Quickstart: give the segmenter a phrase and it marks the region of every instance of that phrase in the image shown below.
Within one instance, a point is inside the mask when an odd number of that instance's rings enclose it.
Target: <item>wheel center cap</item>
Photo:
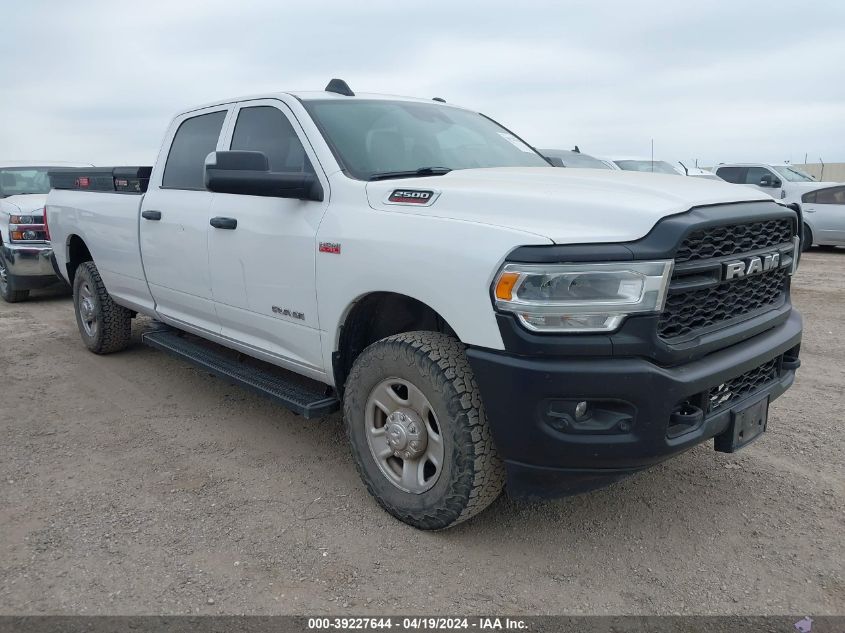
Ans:
[[[418,414],[409,410],[401,410],[394,412],[388,416],[385,427],[387,443],[397,457],[404,459],[414,459],[419,457],[424,453],[427,446],[427,431]]]
[[[90,319],[93,314],[93,307],[92,303],[89,299],[85,298],[81,303],[81,312],[85,318]]]

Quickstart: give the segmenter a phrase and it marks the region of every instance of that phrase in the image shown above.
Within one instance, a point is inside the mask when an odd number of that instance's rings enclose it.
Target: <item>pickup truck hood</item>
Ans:
[[[10,204],[17,207],[19,213],[26,214],[39,210],[45,206],[47,194],[27,194],[25,195],[15,195],[0,199],[0,203]]]
[[[697,206],[773,199],[764,193],[726,183],[690,177],[621,171],[546,167],[524,168],[459,169],[445,175],[369,182],[366,189],[370,206],[379,210],[426,215],[504,227],[545,237],[556,243],[587,243],[631,241],[643,237],[661,219]],[[433,191],[437,197],[431,205],[388,203],[388,197],[397,189],[424,190]]]

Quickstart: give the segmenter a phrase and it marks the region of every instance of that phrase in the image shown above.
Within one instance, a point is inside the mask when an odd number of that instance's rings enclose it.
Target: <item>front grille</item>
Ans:
[[[777,379],[780,373],[780,356],[761,365],[760,366],[709,390],[706,401],[709,413],[715,412],[735,402],[743,397],[759,390]]]
[[[675,344],[755,316],[783,305],[788,287],[788,261],[794,233],[794,224],[791,218],[781,218],[703,228],[689,232],[675,253],[675,269],[664,309],[658,320],[657,332],[660,339]],[[781,252],[781,262],[787,265],[751,276],[727,281],[721,280],[723,263],[776,248]]]
[[[713,227],[697,230],[689,234],[676,252],[675,262],[679,263],[732,255],[771,247],[790,242],[793,236],[793,222],[785,218],[748,223]]]
[[[714,287],[669,295],[658,322],[658,335],[663,339],[676,339],[701,331],[709,330],[729,320],[751,315],[764,309],[777,307],[782,302],[787,274],[785,269],[781,268],[771,272],[734,281],[723,282]]]

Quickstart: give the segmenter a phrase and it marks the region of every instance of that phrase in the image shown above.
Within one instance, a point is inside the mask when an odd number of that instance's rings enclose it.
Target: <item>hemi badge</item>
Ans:
[[[332,242],[319,242],[319,252],[326,253],[337,254],[341,254],[341,244]]]

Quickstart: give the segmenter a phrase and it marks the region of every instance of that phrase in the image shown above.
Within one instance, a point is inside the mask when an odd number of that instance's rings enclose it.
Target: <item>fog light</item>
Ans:
[[[581,420],[587,415],[588,411],[588,403],[585,401],[581,401],[577,403],[574,411],[576,420]]]

